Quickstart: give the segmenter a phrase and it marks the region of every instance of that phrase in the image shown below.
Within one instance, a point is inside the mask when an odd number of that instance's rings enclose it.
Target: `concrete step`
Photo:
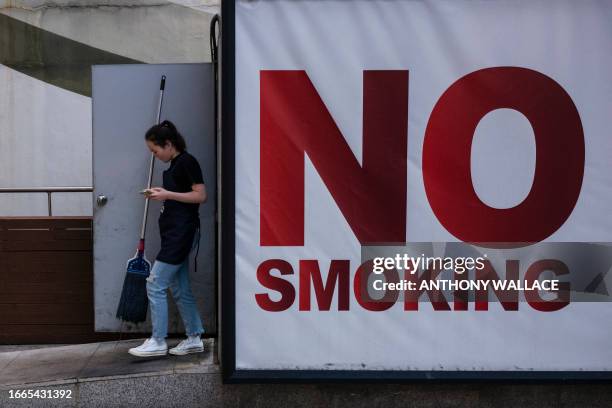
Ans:
[[[319,407],[382,408],[402,407],[429,408],[449,407],[458,408],[496,408],[503,407],[542,408],[574,407],[607,408],[612,407],[612,383],[524,382],[420,382],[397,384],[374,383],[248,384],[223,384],[218,366],[213,361],[215,341],[206,340],[206,352],[194,355],[141,358],[130,356],[126,350],[142,342],[135,340],[31,349],[20,349],[8,352],[0,352],[0,408],[33,407],[134,407],[161,408],[216,407],[315,408]],[[54,392],[70,392],[70,398],[10,398],[18,390],[44,391],[47,397]],[[169,340],[171,346],[180,340]]]

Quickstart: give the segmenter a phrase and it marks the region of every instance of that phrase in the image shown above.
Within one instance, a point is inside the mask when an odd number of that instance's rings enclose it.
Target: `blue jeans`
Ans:
[[[176,302],[179,311],[182,318],[187,335],[199,335],[204,332],[201,320],[195,299],[192,294],[189,278],[189,261],[188,256],[183,263],[179,265],[173,265],[156,260],[147,279],[147,291],[150,308],[152,325],[153,329],[152,337],[161,339],[166,338],[168,327],[168,315],[167,292],[168,288],[171,289],[173,297]],[[199,240],[199,231],[196,235],[196,239]]]

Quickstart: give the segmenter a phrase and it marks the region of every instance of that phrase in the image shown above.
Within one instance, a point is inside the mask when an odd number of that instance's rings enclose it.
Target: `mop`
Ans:
[[[151,268],[151,263],[145,258],[145,236],[149,202],[148,195],[145,195],[145,203],[143,219],[139,243],[137,249],[135,256],[127,261],[127,269],[122,292],[116,315],[116,317],[124,321],[136,323],[145,321],[148,307],[148,301],[146,287],[146,280],[149,275]],[[160,118],[166,78],[164,74],[161,78],[159,100],[157,110],[157,123],[160,124]],[[151,153],[147,189],[151,188],[154,163],[155,156]]]

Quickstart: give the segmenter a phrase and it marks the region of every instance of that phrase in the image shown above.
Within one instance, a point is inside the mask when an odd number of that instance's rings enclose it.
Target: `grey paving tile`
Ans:
[[[0,345],[0,353],[27,350],[32,350],[36,349],[45,348],[62,347],[70,345],[68,344],[37,344],[31,345]]]
[[[175,372],[188,373],[197,373],[214,372],[218,371],[218,367],[214,363],[213,355],[214,339],[204,339],[204,352],[200,353],[190,354],[183,356],[175,356],[175,364],[174,368]]]
[[[144,358],[133,356],[128,353],[128,349],[137,346],[142,343],[145,339],[137,339],[128,341],[100,343],[100,346],[84,368],[79,373],[79,378],[118,376],[151,372],[172,372],[175,362],[172,355]],[[175,345],[169,342],[169,345]]]
[[[0,373],[1,373],[3,369],[7,366],[18,356],[20,352],[18,351],[13,351],[9,352],[4,352],[0,353]]]
[[[78,374],[98,347],[99,343],[86,344],[60,347],[50,349],[24,350],[3,369],[0,373],[0,385],[36,383],[65,379],[76,378]]]

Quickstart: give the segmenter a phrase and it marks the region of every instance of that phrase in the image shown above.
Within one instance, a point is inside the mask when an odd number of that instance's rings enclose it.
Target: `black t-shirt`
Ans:
[[[173,200],[164,200],[159,220],[159,226],[161,238],[161,248],[156,259],[160,261],[172,264],[179,264],[183,262],[190,252],[196,230],[199,226],[199,203],[185,203]],[[192,191],[192,184],[203,184],[203,179],[201,169],[196,159],[185,150],[173,159],[168,169],[163,172],[163,188],[169,191],[184,193]]]

